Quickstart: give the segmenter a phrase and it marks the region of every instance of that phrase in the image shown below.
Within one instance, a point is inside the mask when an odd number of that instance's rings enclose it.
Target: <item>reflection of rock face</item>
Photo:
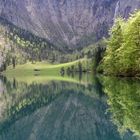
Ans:
[[[4,103],[3,108],[5,107],[4,114],[2,118],[0,118],[0,140],[62,140],[122,140],[119,135],[115,127],[111,122],[108,115],[105,115],[106,109],[107,109],[106,98],[102,93],[102,88],[98,80],[94,80],[94,84],[92,85],[85,86],[74,83],[63,82],[53,81],[46,84],[35,84],[27,85],[26,83],[18,82],[14,79],[12,83],[4,78],[3,82],[5,83],[6,94],[3,94],[3,98],[1,103]],[[125,135],[128,137],[124,137],[123,140],[135,140],[129,132],[130,135]]]
[[[48,139],[53,140],[93,140],[118,140],[120,139],[118,135],[111,124],[107,119],[108,117],[104,115],[104,114],[106,107],[103,101],[99,101],[98,99],[94,99],[85,95],[76,93],[72,94],[70,93],[66,93],[68,94],[63,94],[59,97],[47,107],[44,107],[38,110],[31,115],[23,118],[19,120],[14,124],[10,127],[6,134],[2,137],[0,137],[0,139],[5,140],[6,140],[13,137],[14,139],[15,140],[44,140]]]
[[[94,41],[94,37],[99,38],[107,34],[107,29],[112,25],[114,16],[119,15],[119,13],[125,17],[132,11],[136,8],[140,7],[140,3],[139,0],[120,0],[120,2],[118,5],[118,0],[5,0],[1,0],[0,5],[0,16],[4,17],[16,25],[21,27],[34,33],[42,37],[49,39],[53,43],[60,46],[64,45],[73,46],[81,45],[83,46]],[[83,42],[80,41],[83,40]]]

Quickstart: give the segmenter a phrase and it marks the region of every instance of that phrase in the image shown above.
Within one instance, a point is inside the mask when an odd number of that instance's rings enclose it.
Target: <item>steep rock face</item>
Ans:
[[[71,46],[69,47],[78,46],[83,46],[89,44],[102,37],[107,35],[107,30],[112,24],[115,17],[121,14],[123,17],[127,18],[130,12],[134,11],[134,9],[138,9],[140,6],[140,0],[4,0],[0,2],[0,16],[5,18],[16,25],[33,33],[39,36],[47,39],[56,45],[61,46]]]

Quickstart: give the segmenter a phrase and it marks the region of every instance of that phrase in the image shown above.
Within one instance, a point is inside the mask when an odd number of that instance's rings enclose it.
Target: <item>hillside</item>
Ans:
[[[83,47],[92,43],[103,37],[108,35],[108,30],[112,25],[115,17],[122,14],[122,17],[127,18],[129,13],[140,7],[140,3],[139,0],[81,0],[40,0],[42,1],[36,0],[4,0],[0,2],[0,16],[6,19],[10,22],[17,26],[30,32],[40,37],[46,38],[49,41],[57,46],[62,47],[68,46],[69,47],[76,47],[81,46]]]

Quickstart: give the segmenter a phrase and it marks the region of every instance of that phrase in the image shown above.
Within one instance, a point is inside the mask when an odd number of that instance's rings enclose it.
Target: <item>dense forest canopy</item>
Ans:
[[[108,46],[101,64],[98,69],[102,71],[106,74],[116,75],[121,76],[139,76],[140,70],[140,11],[133,14],[132,14],[130,18],[126,21],[120,18],[116,19],[116,20],[113,26],[110,31],[110,36],[108,40],[107,41],[107,46]]]

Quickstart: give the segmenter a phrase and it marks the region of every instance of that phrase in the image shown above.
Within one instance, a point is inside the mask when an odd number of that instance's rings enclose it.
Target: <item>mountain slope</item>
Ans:
[[[71,47],[76,46],[84,46],[92,43],[99,39],[108,34],[107,30],[113,23],[114,18],[120,14],[127,19],[129,13],[140,7],[140,1],[138,0],[80,0],[4,0],[0,2],[0,16],[7,19],[9,21],[18,26],[48,40],[52,43],[58,46],[67,46]]]

